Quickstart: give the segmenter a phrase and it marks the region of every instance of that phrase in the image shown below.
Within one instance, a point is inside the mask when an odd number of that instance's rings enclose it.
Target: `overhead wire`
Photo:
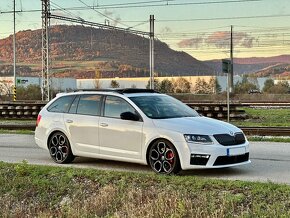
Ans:
[[[140,7],[144,7],[165,6],[175,6],[194,5],[198,5],[219,4],[225,4],[240,3],[259,2],[266,1],[270,1],[268,0],[223,0],[209,1],[191,2],[173,3],[169,3],[177,0],[156,0],[158,1],[153,1],[135,2],[121,3],[118,5],[123,5],[121,6],[115,6],[117,7],[113,6],[118,4],[115,4],[108,4],[104,6],[100,6],[91,5],[93,6],[86,4],[86,6],[84,7],[79,7],[81,6],[75,7],[68,7],[62,9],[71,10],[83,10],[100,9],[110,9],[123,8]],[[17,12],[24,12],[22,13],[29,12],[41,12],[41,9],[28,9],[30,10],[26,10],[16,11]],[[152,2],[163,2],[166,4],[158,4],[160,5],[155,4],[147,5],[149,4],[146,4]],[[0,11],[0,14],[5,13],[13,13],[13,11]],[[133,5],[131,4],[137,4],[135,5],[131,6]],[[140,4],[141,2],[141,5],[137,5]]]
[[[241,3],[254,2],[269,1],[267,0],[223,0],[209,1],[191,2],[173,3],[169,3],[173,1],[168,0],[170,1],[159,1],[161,2],[165,2],[162,4],[149,4],[150,1],[138,5],[138,3],[137,3],[134,5],[127,4],[119,5],[115,6],[111,4],[112,5],[100,5],[97,7],[94,8],[101,9],[122,9],[135,8],[154,7],[174,6],[197,5],[201,5],[214,4],[220,4],[237,3]],[[85,7],[71,7],[70,10],[86,10],[89,8]]]
[[[123,25],[127,27],[129,27],[129,26],[125,24],[120,21],[110,17],[110,16],[107,15],[97,10],[93,7],[90,6],[83,1],[81,0],[77,0],[80,2],[91,9],[92,10],[104,17],[105,17],[110,20],[113,21],[117,24],[118,23]]]

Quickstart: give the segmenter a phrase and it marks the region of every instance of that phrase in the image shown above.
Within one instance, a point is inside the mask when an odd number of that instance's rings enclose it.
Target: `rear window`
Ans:
[[[50,112],[63,113],[67,113],[69,109],[71,104],[76,96],[74,95],[67,95],[69,96],[64,96],[57,99],[46,109]]]

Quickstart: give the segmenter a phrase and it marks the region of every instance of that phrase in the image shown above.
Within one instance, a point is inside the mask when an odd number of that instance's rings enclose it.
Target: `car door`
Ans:
[[[143,122],[140,117],[140,121],[124,120],[120,118],[120,114],[124,112],[131,112],[137,114],[135,110],[127,101],[122,98],[115,96],[107,96],[104,103],[103,115],[100,119],[99,135],[100,143],[100,154],[106,156],[118,157],[121,159],[140,159],[142,146],[141,145],[143,134],[142,132],[143,128]]]
[[[101,95],[93,94],[84,94],[75,99],[71,106],[69,113],[64,114],[64,122],[66,123],[66,127],[70,135],[70,139],[73,146],[75,150],[76,154],[84,154],[87,156],[93,156],[89,154],[99,154],[99,137],[98,139],[99,131],[99,125],[100,113],[102,97]]]

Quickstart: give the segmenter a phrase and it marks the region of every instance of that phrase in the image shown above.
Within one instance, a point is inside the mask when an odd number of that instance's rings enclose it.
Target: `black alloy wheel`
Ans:
[[[155,141],[153,145],[151,147],[149,151],[149,158],[148,156],[149,163],[151,167],[156,173],[165,174],[175,174],[179,172],[181,168],[179,159],[178,154],[174,146],[169,142],[168,141],[163,139],[158,139],[160,140]]]
[[[70,144],[67,138],[64,134],[60,132],[57,132],[53,134],[48,143],[49,152],[52,159],[57,163],[61,164],[65,163],[69,163],[73,161],[75,157],[72,153],[71,149]]]

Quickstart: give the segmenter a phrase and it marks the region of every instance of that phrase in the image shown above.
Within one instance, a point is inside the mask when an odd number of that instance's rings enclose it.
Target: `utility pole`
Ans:
[[[150,82],[149,80],[150,89],[154,89],[154,15],[150,15],[150,31],[149,36],[150,36],[149,40],[149,44],[150,50],[149,49],[150,69]]]
[[[14,78],[13,95],[13,101],[16,101],[16,96],[17,98],[16,93],[16,34],[15,17],[15,12],[16,14],[15,9],[16,5],[15,0],[13,0],[13,25],[14,29],[13,40],[13,64]]]
[[[234,73],[233,69],[234,71],[233,66],[233,25],[231,25],[231,35],[230,40],[231,38],[230,43],[230,55],[231,65],[229,77],[229,88],[230,88],[229,92],[232,93],[233,93],[233,88],[234,84],[233,81]]]
[[[222,59],[222,72],[227,74],[227,120],[228,124],[230,120],[230,82],[231,66],[232,66],[231,61],[226,59]]]
[[[49,77],[49,45],[48,30],[50,22],[49,20],[50,18],[50,0],[41,0],[42,2],[42,84],[41,88],[42,94],[42,100],[45,101],[49,101],[50,97]]]

